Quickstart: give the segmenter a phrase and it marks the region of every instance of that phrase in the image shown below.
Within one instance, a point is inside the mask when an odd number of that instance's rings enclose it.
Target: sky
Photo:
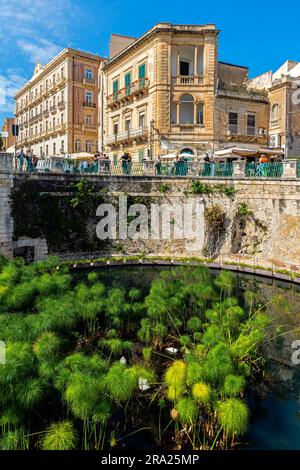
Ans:
[[[105,0],[24,0],[20,1],[0,0],[0,129],[5,116],[13,116],[13,95],[32,76],[36,60],[46,63],[65,47],[71,47],[108,57],[109,38],[111,33],[115,33],[138,37],[158,22],[167,22],[181,24],[198,24],[215,23],[220,32],[219,39],[219,60],[248,66],[250,78],[269,70],[275,70],[287,59],[300,61],[299,20],[299,0],[290,0],[285,11],[283,2],[254,0],[247,2],[238,1],[164,0]]]

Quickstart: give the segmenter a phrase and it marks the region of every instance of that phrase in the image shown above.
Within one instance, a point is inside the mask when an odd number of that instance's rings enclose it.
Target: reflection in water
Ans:
[[[265,305],[272,299],[277,299],[267,306],[267,312],[274,324],[274,339],[264,345],[264,354],[266,361],[265,383],[258,389],[250,390],[247,397],[251,412],[251,420],[249,430],[244,440],[249,444],[244,448],[251,449],[300,449],[300,365],[293,366],[291,360],[292,352],[291,345],[294,339],[300,339],[300,288],[289,284],[274,280],[239,274],[236,278],[236,290],[235,295],[250,308],[254,298],[256,304]],[[162,269],[172,269],[169,267],[138,266],[127,268],[109,268],[99,271],[102,282],[110,286],[120,286],[127,288],[135,286],[141,289],[146,295],[152,281]]]

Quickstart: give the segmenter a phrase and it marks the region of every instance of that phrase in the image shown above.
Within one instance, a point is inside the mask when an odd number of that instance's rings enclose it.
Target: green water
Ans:
[[[295,449],[300,449],[300,366],[293,366],[291,360],[292,351],[291,346],[293,340],[300,338],[300,289],[285,283],[264,278],[258,278],[248,275],[236,275],[236,295],[242,300],[246,291],[255,292],[258,301],[263,305],[278,295],[282,300],[281,305],[270,305],[267,310],[268,314],[273,320],[275,326],[283,323],[286,332],[299,328],[299,333],[295,332],[281,336],[267,344],[264,349],[264,354],[266,361],[266,380],[261,386],[250,388],[246,398],[250,407],[251,417],[249,430],[243,441],[243,449],[278,449],[282,450]],[[137,287],[147,293],[152,280],[157,276],[162,269],[172,269],[168,267],[136,266],[138,267],[122,268],[110,267],[99,270],[102,282],[110,286]],[[147,442],[141,442],[141,447],[148,447]],[[147,440],[146,436],[139,436],[143,440]]]

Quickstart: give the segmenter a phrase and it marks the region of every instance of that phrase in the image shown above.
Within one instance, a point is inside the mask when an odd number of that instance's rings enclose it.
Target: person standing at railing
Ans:
[[[24,155],[23,148],[18,155],[17,157],[18,161],[18,170],[21,171],[23,170],[24,163],[25,157],[25,153]]]
[[[36,155],[33,155],[32,160],[32,171],[36,171],[37,169],[38,159]]]
[[[267,164],[269,161],[267,156],[262,154],[260,158],[259,159],[259,163],[257,169],[256,175],[254,176],[266,176],[267,172]]]
[[[122,164],[122,172],[123,176],[127,176],[128,174],[129,155],[126,151],[122,156],[120,160],[121,160]]]
[[[26,164],[26,171],[31,171],[32,167],[32,153],[31,151],[27,151],[25,156]]]
[[[155,174],[157,175],[161,175],[161,160],[160,156],[158,156],[155,162]]]
[[[99,169],[99,164],[100,156],[99,152],[96,152],[94,155],[94,172],[97,173],[98,173]]]

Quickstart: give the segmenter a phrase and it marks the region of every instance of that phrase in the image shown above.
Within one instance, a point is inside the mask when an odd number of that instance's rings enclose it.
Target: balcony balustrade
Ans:
[[[56,105],[52,105],[50,108],[51,115],[52,114],[56,114],[57,110],[57,109]]]
[[[65,102],[66,101],[62,100],[58,102],[58,108],[61,110],[65,108]]]
[[[203,76],[195,75],[190,76],[186,75],[179,75],[171,78],[173,79],[172,80],[173,84],[180,85],[196,85],[203,84]]]
[[[137,127],[139,128],[125,130],[125,131],[112,135],[107,138],[107,144],[109,145],[113,144],[117,144],[123,141],[142,139],[148,136],[148,128],[146,127]]]
[[[126,101],[131,98],[132,98],[137,94],[144,92],[149,88],[149,80],[146,78],[142,78],[123,88],[112,94],[107,97],[107,103],[108,105],[112,105],[116,103],[121,102],[122,100]]]
[[[96,108],[96,103],[88,101],[84,101],[83,103],[83,107],[90,108]]]

